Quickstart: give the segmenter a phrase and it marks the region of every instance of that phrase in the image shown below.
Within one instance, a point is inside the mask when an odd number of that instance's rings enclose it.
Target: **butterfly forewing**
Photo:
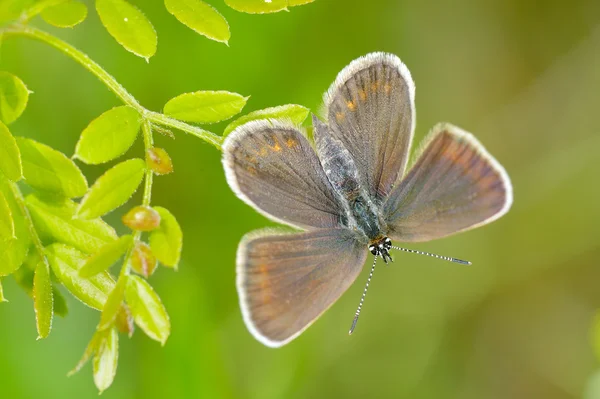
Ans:
[[[507,212],[512,202],[512,189],[510,181],[504,169],[483,147],[472,135],[448,124],[441,124],[434,128],[416,162],[401,182],[392,192],[384,205],[384,216],[389,228],[388,234],[393,239],[406,242],[426,241],[446,236],[482,225],[498,218]]]
[[[341,212],[333,191],[325,175],[313,148],[298,129],[280,122],[270,121],[254,121],[239,127],[227,137],[223,147],[223,162],[228,183],[240,198],[254,207],[266,216],[277,221],[301,228],[325,228],[338,226]]]
[[[341,296],[354,281],[360,272],[367,255],[364,245],[359,243],[348,229],[322,229],[303,233],[287,234],[275,231],[263,230],[248,234],[239,245],[237,259],[237,285],[243,316],[247,326],[256,338],[266,345],[276,347],[287,343],[303,331]]]
[[[325,96],[328,122],[333,136],[342,142],[344,146],[352,155],[360,171],[363,180],[372,198],[379,203],[388,194],[399,176],[403,175],[408,159],[408,153],[412,139],[415,118],[414,97],[414,84],[407,68],[395,55],[381,53],[373,53],[355,60],[341,72]]]

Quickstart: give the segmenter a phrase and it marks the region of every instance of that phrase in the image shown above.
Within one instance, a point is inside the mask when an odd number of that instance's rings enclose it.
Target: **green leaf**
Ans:
[[[0,0],[0,24],[7,22],[11,22],[19,18],[25,10],[29,8],[33,4],[34,0]]]
[[[85,350],[82,357],[78,363],[72,370],[68,372],[67,376],[69,377],[73,375],[78,372],[97,351],[100,345],[102,337],[105,332],[104,331],[100,332],[96,332],[93,336]]]
[[[60,152],[46,145],[37,142],[33,140],[21,137],[17,137],[17,141],[21,154],[23,165],[23,172],[25,180],[31,187],[54,194],[63,196],[69,198],[80,197],[84,195],[88,188],[87,181],[82,173],[73,161]]]
[[[38,334],[38,339],[46,338],[49,334],[52,327],[53,311],[53,293],[49,267],[47,263],[40,261],[37,266],[35,272],[33,284],[33,290],[34,306],[36,318],[36,323]]]
[[[23,176],[22,165],[20,152],[15,139],[10,132],[7,126],[0,120],[0,171],[9,179],[13,181],[19,181]]]
[[[307,117],[309,113],[309,109],[303,106],[294,104],[288,104],[275,107],[268,108],[251,112],[231,122],[224,130],[223,136],[227,135],[241,125],[254,120],[271,119],[285,119],[289,120],[296,125],[300,125]]]
[[[161,222],[159,228],[151,232],[149,238],[149,243],[153,253],[160,262],[167,266],[176,268],[179,262],[182,246],[182,231],[176,219],[167,209],[160,207],[154,207],[161,217]]]
[[[102,311],[100,322],[97,328],[99,331],[104,330],[112,326],[118,314],[125,297],[125,290],[127,285],[128,277],[127,275],[123,275],[118,280],[114,288],[109,295]]]
[[[185,93],[174,98],[168,101],[164,108],[164,113],[172,117],[183,121],[201,123],[214,123],[229,119],[240,112],[246,104],[248,97],[244,97],[240,94],[224,91],[198,91],[191,93]]]
[[[132,244],[133,238],[131,235],[126,235],[121,237],[117,240],[107,244],[101,248],[98,252],[94,254],[88,259],[83,267],[79,271],[80,277],[90,277],[109,269],[111,266],[119,260]]]
[[[2,280],[0,277],[0,303],[4,302],[8,302],[4,296],[2,285]]]
[[[14,222],[11,209],[3,193],[0,191],[0,243],[7,240],[16,239]]]
[[[77,207],[76,203],[67,199],[44,199],[32,194],[27,197],[25,201],[36,229],[43,241],[48,242],[58,242],[67,244],[88,254],[95,253],[107,244],[116,240],[117,236],[112,227],[99,218],[88,220],[75,219],[74,214]]]
[[[8,240],[2,243],[0,249],[0,276],[5,276],[11,274],[21,266],[27,255],[31,242],[31,236],[22,212],[14,197],[10,185],[14,184],[7,181],[0,175],[0,192],[2,192],[13,217],[15,239]]]
[[[126,291],[126,299],[136,324],[151,338],[162,343],[164,345],[170,333],[170,323],[168,315],[159,297],[148,283],[140,277],[131,274],[128,280]]]
[[[0,71],[0,121],[1,121],[8,125],[18,119],[25,109],[28,101],[29,92],[25,84],[16,76],[4,71]]]
[[[155,30],[151,23],[139,9],[123,0],[96,0],[96,9],[103,24],[113,38],[127,50],[147,60],[155,54],[157,46],[157,35]]]
[[[86,5],[76,0],[68,0],[54,6],[44,9],[41,14],[42,18],[48,23],[59,28],[70,28],[84,21],[87,16],[87,9]]]
[[[182,23],[198,33],[216,41],[222,42],[227,44],[230,37],[229,25],[223,16],[214,8],[210,5],[200,0],[165,0],[165,5],[168,11],[172,14]]]
[[[145,162],[140,159],[131,159],[118,164],[110,169],[97,179],[85,197],[83,198],[77,211],[77,217],[87,219],[98,217],[110,212],[125,203],[134,194],[141,182],[145,171]]]
[[[61,283],[78,299],[85,304],[95,309],[100,310],[103,308],[109,294],[113,290],[115,283],[111,276],[106,272],[100,273],[90,278],[84,278],[80,276],[78,271],[82,267],[86,260],[86,256],[74,248],[68,246],[63,244],[53,244],[45,248],[45,253],[54,273]]]
[[[316,0],[288,0],[288,6],[296,6],[308,4],[313,2]]]
[[[97,350],[93,362],[93,372],[95,385],[101,393],[108,388],[109,388],[113,381],[116,374],[118,362],[118,334],[116,328],[113,328],[105,332],[101,333]]]
[[[68,308],[67,303],[64,297],[60,291],[56,286],[53,286],[52,293],[53,291],[53,297],[54,307],[53,305],[54,314],[63,317],[67,316],[68,312]]]
[[[120,106],[107,111],[91,122],[83,131],[76,147],[75,156],[79,159],[88,164],[99,164],[107,162],[116,158],[124,154],[133,144],[136,138],[141,125],[141,119],[139,113],[134,109],[128,106]]]
[[[230,7],[238,11],[253,14],[258,14],[280,12],[278,11],[286,10],[288,5],[288,0],[273,0],[269,1],[263,0],[225,0],[225,3]]]

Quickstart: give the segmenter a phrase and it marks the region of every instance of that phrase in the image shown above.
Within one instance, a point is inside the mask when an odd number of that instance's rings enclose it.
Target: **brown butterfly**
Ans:
[[[505,170],[472,135],[450,124],[440,124],[434,127],[417,154],[415,163],[406,171],[415,124],[414,85],[408,68],[393,54],[373,53],[355,60],[342,70],[324,97],[326,124],[313,115],[314,143],[309,140],[300,129],[284,121],[252,121],[239,127],[226,138],[223,148],[223,162],[228,183],[238,196],[268,218],[305,231],[292,233],[275,230],[261,230],[250,233],[242,239],[237,252],[237,286],[243,318],[250,332],[266,346],[277,347],[286,344],[304,331],[347,290],[360,273],[369,251],[375,255],[367,286],[371,279],[377,258],[382,257],[385,262],[392,259],[389,250],[394,249],[428,255],[455,262],[469,264],[462,260],[392,246],[392,241],[415,242],[432,240],[477,227],[495,220],[507,212],[512,202],[512,186]],[[365,289],[350,331],[354,329],[364,301]]]

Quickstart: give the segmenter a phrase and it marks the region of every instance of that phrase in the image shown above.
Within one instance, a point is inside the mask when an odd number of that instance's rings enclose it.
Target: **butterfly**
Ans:
[[[393,246],[392,242],[422,242],[444,237],[486,224],[497,219],[508,211],[512,202],[512,186],[506,171],[470,133],[450,124],[438,124],[431,131],[418,151],[412,166],[407,167],[415,125],[415,87],[409,71],[396,55],[384,53],[371,53],[353,61],[341,71],[324,96],[324,122],[313,114],[313,142],[293,123],[279,120],[252,121],[238,127],[227,137],[223,145],[223,163],[227,182],[238,197],[271,220],[302,230],[295,232],[267,229],[252,232],[243,237],[238,247],[236,263],[237,287],[242,315],[248,329],[257,340],[270,347],[279,347],[291,341],[303,332],[345,292],[360,274],[369,252],[375,256],[367,284],[371,281],[377,259],[392,260],[390,250],[394,249],[428,255],[460,263],[470,263],[461,260]],[[366,286],[350,331],[354,329],[364,301]]]

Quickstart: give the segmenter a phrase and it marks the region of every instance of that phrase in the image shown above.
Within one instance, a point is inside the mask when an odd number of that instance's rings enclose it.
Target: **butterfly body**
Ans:
[[[407,169],[415,123],[414,84],[406,66],[393,54],[373,53],[355,60],[342,70],[324,97],[324,121],[313,116],[314,143],[297,127],[283,120],[252,121],[238,127],[226,139],[223,146],[223,163],[228,183],[238,197],[269,218],[303,231],[293,233],[270,229],[249,233],[240,242],[237,255],[237,286],[243,318],[251,333],[266,346],[278,347],[297,337],[340,297],[360,274],[368,253],[391,261],[392,241],[409,242],[429,241],[487,224],[506,213],[512,202],[512,186],[504,169],[471,134],[449,124],[440,124],[434,127],[418,151],[414,165]],[[443,259],[467,263],[456,259],[436,256]]]

